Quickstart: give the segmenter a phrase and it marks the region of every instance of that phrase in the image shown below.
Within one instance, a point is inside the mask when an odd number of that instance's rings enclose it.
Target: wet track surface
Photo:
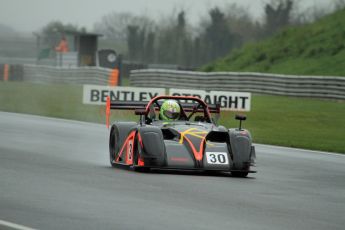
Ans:
[[[339,229],[344,229],[345,220],[343,216],[345,212],[345,156],[261,145],[257,145],[258,174],[250,174],[249,178],[234,178],[228,175],[212,175],[192,173],[159,172],[147,173],[137,173],[132,171],[110,168],[108,158],[108,132],[104,125],[101,125],[0,112],[0,219],[38,229],[236,229]]]

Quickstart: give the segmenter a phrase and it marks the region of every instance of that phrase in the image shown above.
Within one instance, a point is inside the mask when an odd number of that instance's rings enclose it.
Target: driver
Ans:
[[[175,121],[179,119],[180,117],[180,113],[181,111],[180,106],[176,100],[171,100],[165,100],[161,106],[160,111],[160,118],[165,121]]]

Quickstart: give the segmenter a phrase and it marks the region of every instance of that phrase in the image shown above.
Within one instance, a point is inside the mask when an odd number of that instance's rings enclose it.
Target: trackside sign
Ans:
[[[222,110],[241,111],[250,111],[251,105],[251,93],[241,92],[214,91],[195,90],[181,89],[177,89],[171,88],[168,93],[173,96],[193,96],[198,97],[205,101],[208,104],[213,104],[220,103]]]
[[[94,85],[83,85],[83,103],[85,104],[104,105],[108,96],[113,100],[126,101],[148,101],[153,98],[159,95],[165,95],[165,88],[150,88],[128,87],[114,87]]]
[[[104,105],[108,96],[113,100],[124,101],[148,101],[157,96],[166,94],[166,88],[152,88],[130,87],[123,87],[119,86],[115,87],[108,86],[90,85],[83,85],[83,103],[86,104],[100,105]],[[220,103],[222,110],[239,111],[250,111],[251,107],[251,93],[241,92],[213,91],[195,90],[182,89],[170,88],[169,91],[169,95],[176,96],[195,96],[200,98],[208,104],[213,104]]]

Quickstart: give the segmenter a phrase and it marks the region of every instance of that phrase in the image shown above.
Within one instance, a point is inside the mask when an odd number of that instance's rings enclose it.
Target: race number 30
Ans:
[[[224,164],[228,164],[228,157],[227,153],[223,152],[206,152],[206,157],[208,165],[209,164],[219,164],[223,165]]]
[[[129,140],[127,146],[127,162],[130,163],[132,162],[133,156],[133,140]]]

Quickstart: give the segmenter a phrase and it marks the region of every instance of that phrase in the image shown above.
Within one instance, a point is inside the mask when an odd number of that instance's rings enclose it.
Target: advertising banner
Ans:
[[[171,88],[169,91],[169,95],[178,96],[195,96],[200,98],[208,104],[213,104],[220,103],[222,110],[239,111],[250,111],[251,105],[251,93],[241,92],[214,91],[195,90],[185,89],[177,89]]]
[[[85,104],[104,105],[108,96],[109,96],[111,100],[128,101],[148,101],[155,97],[159,95],[165,95],[165,88],[150,88],[128,87],[119,87],[121,86],[115,87],[106,86],[92,85],[83,85],[83,103]]]

